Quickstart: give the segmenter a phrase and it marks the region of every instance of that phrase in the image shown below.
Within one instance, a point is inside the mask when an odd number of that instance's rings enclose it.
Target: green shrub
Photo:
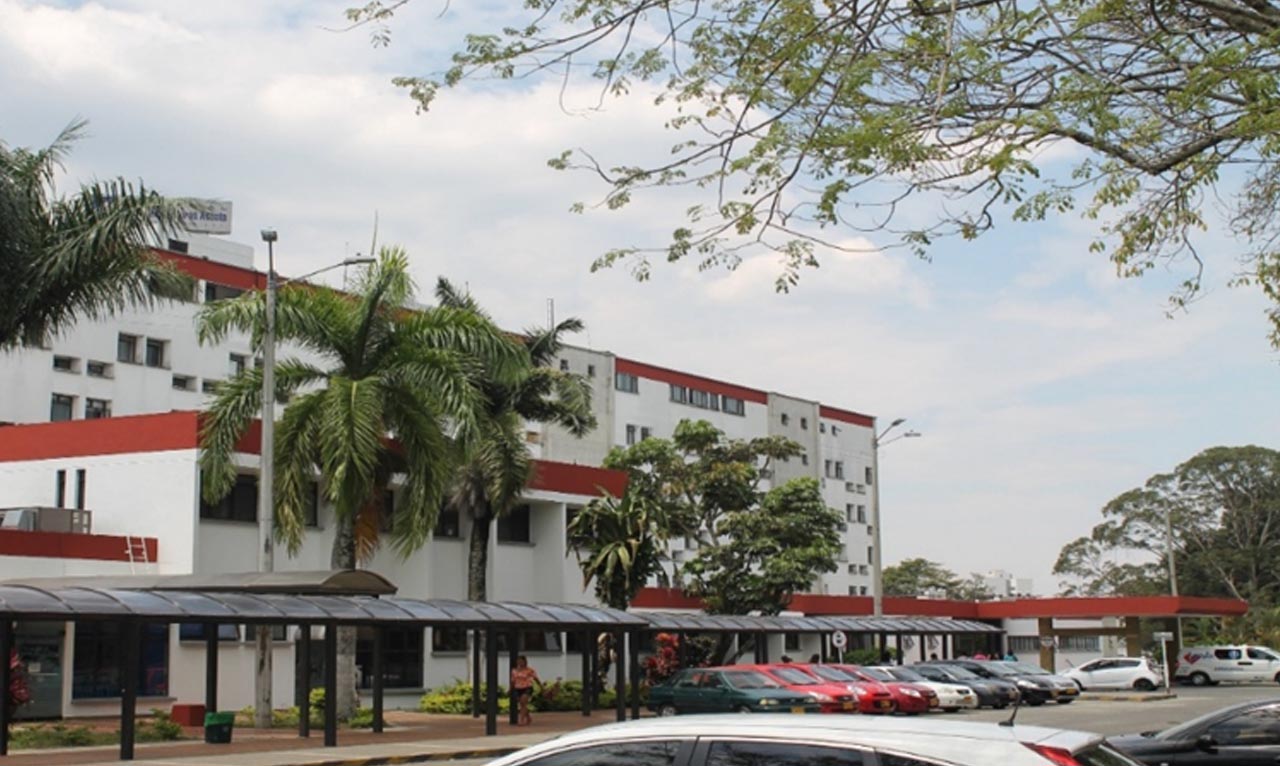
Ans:
[[[863,665],[876,665],[881,663],[881,653],[878,648],[870,647],[865,648],[852,649],[844,653],[843,661],[848,664]],[[899,653],[896,649],[890,647],[885,650],[889,657],[889,661],[893,661]]]
[[[419,711],[428,713],[445,714],[472,714],[472,684],[458,681],[453,684],[428,691],[420,700]],[[499,685],[498,690],[499,712],[510,712],[510,700],[507,690]],[[481,686],[481,705],[483,710],[486,688]]]
[[[372,728],[373,722],[373,712],[371,708],[363,707],[357,709],[351,718],[348,723],[349,727],[355,729],[365,729]]]
[[[183,734],[182,726],[173,721],[168,713],[154,708],[150,719],[139,722],[136,733],[137,740],[143,742],[170,741],[181,739]]]
[[[84,726],[68,727],[61,723],[50,725],[30,725],[15,727],[11,733],[10,746],[14,749],[39,749],[113,744],[119,741],[118,732],[96,731]]]

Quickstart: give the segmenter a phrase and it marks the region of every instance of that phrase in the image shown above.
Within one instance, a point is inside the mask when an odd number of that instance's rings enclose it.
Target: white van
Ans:
[[[1185,647],[1179,655],[1174,672],[1174,680],[1200,686],[1225,682],[1235,682],[1239,683],[1280,681],[1280,653],[1265,647],[1246,645],[1219,645],[1217,646]]]

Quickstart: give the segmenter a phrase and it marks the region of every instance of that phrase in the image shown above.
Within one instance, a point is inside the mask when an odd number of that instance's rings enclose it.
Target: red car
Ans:
[[[857,702],[854,694],[846,684],[829,682],[807,671],[803,666],[791,664],[753,664],[731,666],[740,669],[748,669],[758,671],[790,690],[808,694],[818,702],[823,713],[857,712]]]
[[[888,686],[878,681],[864,679],[833,665],[812,664],[804,666],[809,672],[831,682],[845,684],[854,692],[858,706],[859,712],[870,714],[889,714],[895,712],[897,708],[894,695]]]
[[[866,668],[850,665],[837,665],[836,667],[862,680],[871,681],[878,681],[884,684],[892,694],[899,712],[914,715],[938,708],[939,702],[936,692],[921,684],[900,681],[882,670],[875,668]]]

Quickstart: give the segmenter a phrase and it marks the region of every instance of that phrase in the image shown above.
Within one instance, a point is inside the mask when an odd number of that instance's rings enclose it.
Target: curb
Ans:
[[[402,764],[501,757],[519,751],[522,747],[504,747],[457,751],[453,751],[387,756],[373,756],[360,758],[314,761],[307,761],[280,765],[284,766],[395,766]]]
[[[1147,694],[1106,694],[1082,696],[1080,699],[1084,702],[1088,700],[1106,702],[1153,702],[1170,700],[1179,698],[1176,693],[1162,694],[1151,693]]]

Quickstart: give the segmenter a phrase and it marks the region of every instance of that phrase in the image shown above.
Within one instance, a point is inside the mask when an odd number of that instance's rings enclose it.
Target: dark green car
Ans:
[[[665,683],[650,689],[648,708],[662,716],[681,714],[729,712],[820,713],[820,704],[811,697],[785,688],[763,674],[751,670],[710,668],[690,668],[679,672]]]

